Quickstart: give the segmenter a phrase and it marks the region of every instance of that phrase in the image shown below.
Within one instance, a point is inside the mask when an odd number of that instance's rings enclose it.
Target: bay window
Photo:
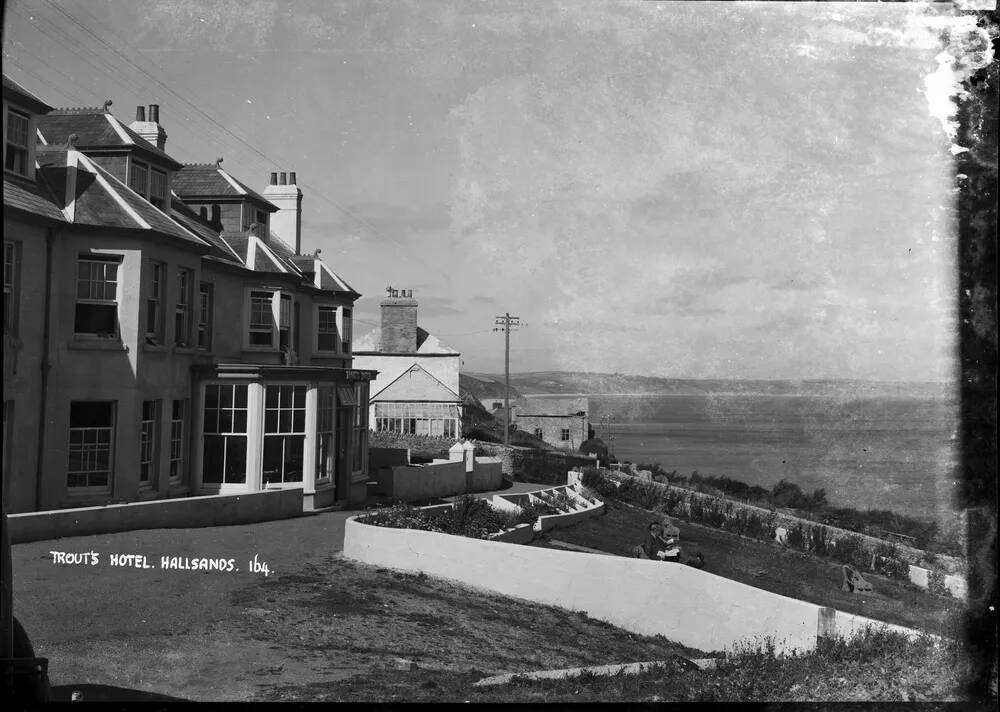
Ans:
[[[331,306],[319,305],[317,308],[317,339],[316,350],[320,352],[337,352],[339,345],[339,332],[337,326],[337,307]]]
[[[271,349],[290,350],[294,342],[293,300],[291,295],[276,289],[255,289],[249,291],[245,303],[248,316],[244,346],[253,349]]]
[[[88,255],[79,257],[77,277],[77,294],[74,321],[74,334],[81,336],[90,336],[102,338],[118,338],[117,285],[118,270],[121,258],[96,255]]]
[[[203,431],[203,469],[202,478],[205,483],[246,483],[248,390],[248,385],[206,385],[205,391]]]
[[[302,482],[303,476],[303,462],[305,435],[306,386],[279,385],[265,387],[262,481],[264,485],[271,483]]]

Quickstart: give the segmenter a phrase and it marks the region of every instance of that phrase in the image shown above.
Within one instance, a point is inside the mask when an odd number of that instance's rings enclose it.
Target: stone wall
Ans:
[[[596,465],[596,459],[577,453],[545,451],[480,441],[473,441],[478,451],[496,457],[501,461],[504,475],[518,481],[546,484],[565,484],[567,471],[576,468]]]

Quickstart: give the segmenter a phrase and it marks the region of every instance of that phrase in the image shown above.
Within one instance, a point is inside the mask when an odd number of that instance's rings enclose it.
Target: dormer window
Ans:
[[[133,160],[129,177],[129,187],[134,191],[148,200],[153,205],[161,210],[165,209],[167,202],[168,188],[167,173],[151,167],[146,164]]]
[[[7,115],[5,158],[5,170],[10,171],[27,177],[29,173],[29,116],[9,108]]]

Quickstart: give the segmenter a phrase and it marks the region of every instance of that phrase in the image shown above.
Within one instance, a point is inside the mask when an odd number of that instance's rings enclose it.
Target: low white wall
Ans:
[[[657,635],[705,651],[724,650],[747,638],[773,636],[780,650],[815,648],[820,606],[771,593],[686,566],[618,557],[600,557],[583,553],[505,544],[437,533],[363,525],[351,517],[345,527],[344,556],[363,562],[410,572],[421,572],[510,596],[568,609],[585,611],[588,615],[640,634]]]
[[[295,517],[303,514],[303,489],[291,488],[233,495],[199,496],[104,506],[55,510],[7,515],[11,544],[68,537],[110,533],[143,529],[170,528],[190,528],[251,523]]]

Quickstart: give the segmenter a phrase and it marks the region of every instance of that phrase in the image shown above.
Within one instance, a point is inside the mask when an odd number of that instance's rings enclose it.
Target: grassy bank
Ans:
[[[929,640],[910,641],[896,633],[870,632],[850,642],[825,640],[815,653],[792,658],[776,658],[766,640],[720,661],[716,670],[700,670],[674,657],[661,667],[636,675],[596,676],[588,673],[568,679],[536,681],[517,676],[510,684],[494,687],[475,687],[478,671],[451,673],[437,670],[378,670],[337,683],[296,687],[274,687],[264,699],[272,700],[460,702],[542,702],[797,701],[959,701],[968,699],[967,679],[974,664],[958,644],[933,645]]]
[[[866,572],[863,576],[873,584],[875,592],[863,596],[842,591],[842,568],[837,562],[787,549],[767,542],[746,538],[734,533],[673,518],[681,531],[680,542],[685,560],[700,552],[706,558],[704,570],[757,588],[847,612],[936,633],[953,633],[954,617],[961,614],[966,607],[954,599],[925,591],[908,582]],[[663,515],[607,498],[605,515],[553,532],[551,538],[627,557],[634,546],[644,542],[648,523]],[[543,538],[535,545],[549,545]]]

